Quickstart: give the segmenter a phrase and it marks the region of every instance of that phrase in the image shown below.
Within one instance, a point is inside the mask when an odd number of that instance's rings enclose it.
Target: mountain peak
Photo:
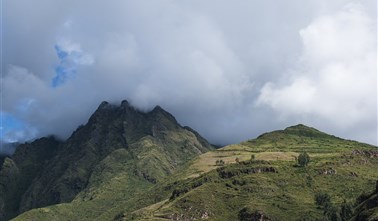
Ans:
[[[319,137],[326,138],[338,138],[334,136],[321,131],[315,128],[307,126],[303,124],[299,124],[297,125],[291,126],[284,129],[282,132],[286,134],[290,134],[295,135],[309,137],[316,137],[321,138]]]
[[[117,159],[123,161],[128,160],[125,166],[129,175],[140,181],[141,179],[150,184],[156,183],[174,172],[189,160],[213,148],[206,140],[193,130],[189,130],[179,125],[172,115],[159,106],[148,112],[143,112],[134,107],[127,101],[123,100],[120,105],[115,105],[105,101],[101,103],[85,125],[80,126],[66,141],[61,142],[51,138],[45,138],[37,140],[32,143],[19,146],[12,158],[20,172],[19,177],[23,177],[23,174],[27,174],[28,179],[19,179],[28,183],[24,189],[17,188],[17,201],[12,201],[15,205],[11,205],[9,218],[17,215],[19,211],[23,212],[33,208],[71,201],[82,191],[90,185],[92,175],[99,171],[98,165],[105,164],[110,160],[115,160],[111,157],[123,153],[124,159]],[[0,219],[3,220],[2,203],[6,199],[13,199],[16,194],[10,191],[6,195],[0,187]],[[20,186],[17,178],[9,186]],[[3,183],[3,177],[0,175],[0,183]],[[4,161],[5,157],[0,157],[0,162]],[[29,168],[34,169],[31,174]]]
[[[169,120],[171,122],[176,125],[177,123],[178,125],[178,123],[174,116],[162,108],[161,106],[157,105],[153,110],[148,113],[151,114],[154,116],[161,116],[156,119],[162,119],[162,117]]]
[[[320,131],[312,127],[302,124],[298,124],[296,125],[290,126],[284,129],[284,130],[288,131],[289,130],[307,130],[320,132]]]
[[[129,105],[129,102],[126,100],[122,100],[121,103],[121,105]]]
[[[157,105],[153,108],[152,112],[160,111],[164,111],[165,113],[165,111],[161,106]]]
[[[123,100],[121,103],[121,107],[131,107],[130,103],[126,100]]]
[[[318,138],[324,138],[341,139],[339,138],[321,131],[312,127],[302,124],[296,124],[298,125],[290,126],[288,127],[283,130],[279,130],[266,133],[260,135],[258,138],[270,138],[275,137],[278,135],[292,135],[301,137]]]
[[[100,105],[98,107],[96,111],[96,112],[99,111],[112,109],[112,108],[115,106],[106,101],[102,101]]]

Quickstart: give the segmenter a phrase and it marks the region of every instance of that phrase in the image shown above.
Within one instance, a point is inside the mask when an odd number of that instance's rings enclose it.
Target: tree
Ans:
[[[255,154],[252,154],[251,157],[250,161],[251,160],[252,161],[256,159],[256,158]]]
[[[299,154],[298,159],[298,164],[302,167],[303,167],[307,166],[310,161],[310,156],[305,152],[301,152],[303,153]]]
[[[216,162],[216,166],[222,166],[226,163],[222,160],[217,160]]]
[[[326,221],[341,221],[344,220],[340,217],[342,217],[341,210],[339,213],[339,208],[333,205],[332,201],[331,203],[331,198],[329,194],[328,193],[324,193],[321,192],[317,193],[316,192],[315,199],[316,205],[317,205],[323,209],[324,219]]]
[[[316,192],[315,199],[316,205],[323,207],[329,207],[327,206],[331,205],[331,198],[329,194],[328,193],[324,193],[321,192],[317,193]]]

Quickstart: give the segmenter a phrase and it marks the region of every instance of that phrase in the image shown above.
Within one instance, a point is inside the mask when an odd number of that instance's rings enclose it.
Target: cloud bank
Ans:
[[[125,98],[141,110],[148,110],[159,104],[173,114],[181,124],[188,125],[197,130],[212,142],[219,144],[232,143],[255,137],[261,133],[299,123],[308,124],[335,135],[370,143],[377,144],[377,112],[376,1],[310,0],[306,4],[293,0],[282,2],[270,0],[264,1],[173,1],[169,0],[149,1],[127,1],[113,0],[105,3],[101,1],[37,1],[16,0],[3,3],[3,46],[2,87],[3,102],[1,113],[6,122],[2,128],[2,139],[8,141],[19,141],[53,133],[65,138],[80,124],[84,124],[101,101],[119,102]]]

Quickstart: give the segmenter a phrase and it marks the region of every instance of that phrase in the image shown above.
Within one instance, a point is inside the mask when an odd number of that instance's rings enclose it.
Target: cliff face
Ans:
[[[57,152],[61,143],[52,137],[38,139],[31,143],[19,145],[15,153],[10,157],[6,157],[1,165],[0,176],[0,220],[7,219],[18,214],[19,207],[19,203],[23,194],[28,188],[35,177],[43,168],[46,162],[52,158]]]
[[[164,177],[172,173],[179,167],[189,160],[198,155],[212,149],[211,145],[197,133],[181,126],[173,116],[158,106],[148,113],[141,112],[130,106],[127,101],[123,101],[120,106],[113,105],[103,101],[85,125],[79,127],[66,141],[61,143],[52,138],[43,138],[32,143],[19,146],[13,156],[6,160],[0,173],[11,173],[15,180],[0,177],[0,181],[5,180],[2,188],[6,189],[18,182],[22,182],[22,188],[16,188],[17,196],[11,206],[6,199],[15,194],[8,191],[5,197],[0,197],[0,217],[7,219],[30,209],[65,202],[70,202],[82,191],[86,188],[92,175],[101,176],[96,167],[108,156],[115,151],[122,149],[127,156],[128,163],[136,175],[151,183],[157,183]]]

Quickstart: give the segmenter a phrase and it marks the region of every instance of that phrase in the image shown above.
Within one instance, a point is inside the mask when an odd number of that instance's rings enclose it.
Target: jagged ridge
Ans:
[[[344,198],[349,202],[354,199],[363,191],[371,187],[377,176],[378,155],[374,146],[341,139],[303,125],[298,125],[264,134],[258,138],[205,153],[192,161],[187,161],[186,156],[193,156],[200,151],[199,148],[204,141],[196,136],[189,128],[176,127],[173,120],[158,108],[146,114],[141,119],[151,119],[145,116],[152,116],[149,126],[138,128],[138,134],[134,134],[132,138],[125,136],[127,147],[115,149],[94,166],[87,185],[71,202],[29,211],[17,217],[14,221],[33,220],[59,221],[64,220],[118,220],[160,220],[164,219],[177,220],[267,220],[324,220],[324,211],[316,206],[314,200],[315,193],[320,192],[330,193],[333,205],[339,205]],[[113,115],[120,107],[104,103],[102,109],[108,114],[100,114],[100,120],[93,116],[93,122],[100,122],[102,117],[106,115],[112,129],[117,124],[111,120]],[[301,151],[307,151],[310,156],[310,164],[305,168],[297,166],[296,158]],[[138,140],[139,132],[148,134]],[[126,123],[139,125],[135,119]],[[179,167],[180,162],[188,162],[184,167]],[[86,125],[74,133],[79,133]],[[224,164],[218,164],[221,159]]]
[[[4,210],[0,212],[0,217],[7,219],[32,208],[41,207],[53,204],[72,201],[79,193],[89,186],[94,185],[90,180],[98,180],[94,175],[100,176],[97,168],[105,158],[118,150],[123,149],[122,153],[128,160],[128,169],[132,175],[138,176],[150,183],[155,183],[171,173],[193,157],[212,149],[211,145],[198,134],[179,125],[174,117],[159,106],[155,107],[152,111],[145,113],[138,110],[132,106],[126,101],[122,101],[120,106],[111,104],[107,102],[102,102],[86,124],[79,127],[66,141],[56,145],[41,145],[39,141],[48,138],[37,140],[25,147],[20,146],[10,160],[14,162],[14,166],[20,169],[20,175],[14,175],[22,178],[27,169],[19,165],[37,163],[32,173],[28,174],[29,178],[22,181],[24,187],[18,190],[17,198],[13,200],[11,209],[6,199],[14,195],[8,191],[5,197],[0,196],[5,202]],[[45,150],[48,156],[41,154],[42,158],[29,158],[30,152],[40,153],[39,149]],[[15,181],[5,184],[6,187],[15,185]]]

